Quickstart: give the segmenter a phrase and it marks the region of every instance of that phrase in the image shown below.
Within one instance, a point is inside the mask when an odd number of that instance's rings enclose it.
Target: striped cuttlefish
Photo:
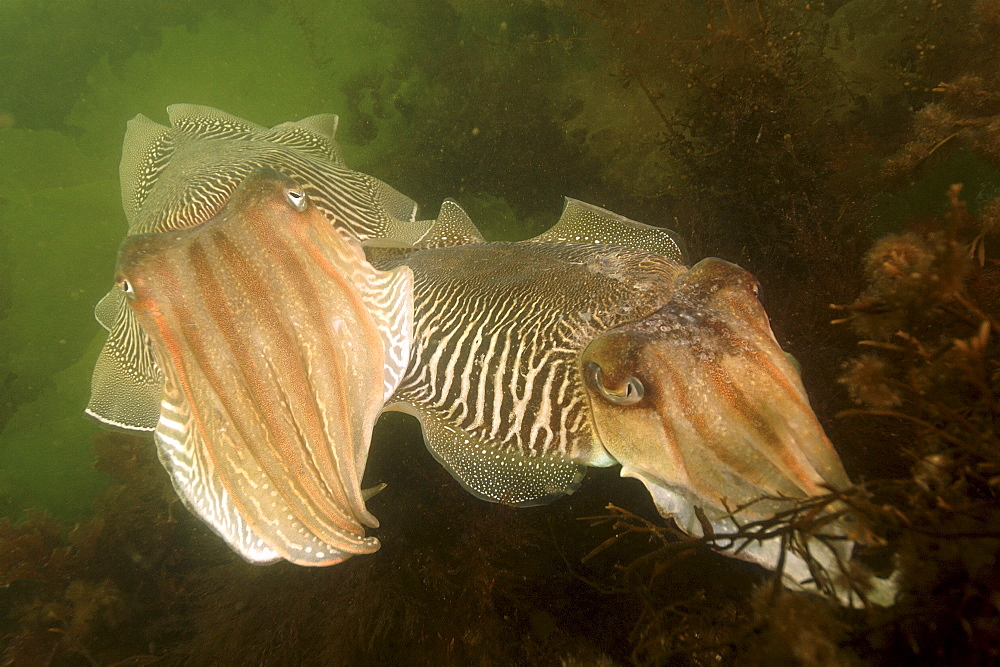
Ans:
[[[173,106],[171,129],[141,118],[130,124],[122,164],[123,195],[131,227],[120,251],[116,286],[96,309],[110,336],[95,372],[89,414],[112,426],[152,432],[180,497],[242,556],[255,563],[283,558],[304,565],[326,565],[379,548],[363,527],[378,525],[367,509],[361,484],[374,421],[381,410],[405,411],[419,419],[428,449],[466,489],[480,498],[520,506],[549,502],[577,489],[587,467],[621,466],[621,474],[642,481],[659,511],[689,534],[720,540],[799,501],[851,485],[838,456],[812,411],[795,363],[780,349],[757,297],[757,282],[746,270],[712,257],[688,267],[677,236],[571,199],[554,228],[526,242],[486,242],[456,202],[446,201],[436,221],[417,222],[412,202],[377,180],[346,169],[333,142],[334,117],[320,116],[267,129],[204,107]],[[816,589],[816,562],[836,575],[824,585],[846,603],[855,602],[850,585],[834,582],[853,545],[848,525],[830,522],[828,539],[806,538],[810,558],[783,550],[780,538],[734,537],[727,551],[781,572],[789,588]],[[893,591],[889,580],[868,599],[887,602]],[[192,165],[211,164],[186,179]]]

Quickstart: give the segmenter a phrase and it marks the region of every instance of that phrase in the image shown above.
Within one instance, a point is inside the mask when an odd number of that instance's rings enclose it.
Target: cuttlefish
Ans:
[[[116,286],[96,309],[110,336],[95,370],[89,413],[109,425],[152,432],[180,497],[239,553],[254,563],[280,559],[321,566],[378,549],[363,527],[376,525],[360,488],[375,418],[383,408],[416,415],[431,453],[471,492],[484,499],[520,506],[549,502],[578,488],[587,467],[621,466],[621,474],[643,482],[658,509],[691,535],[723,536],[798,501],[851,483],[812,410],[795,365],[776,343],[751,274],[721,259],[707,258],[689,267],[677,236],[571,199],[555,227],[530,241],[488,244],[457,204],[446,201],[437,221],[416,221],[413,203],[373,178],[345,169],[333,142],[334,116],[315,117],[266,129],[204,107],[172,106],[170,129],[140,117],[130,124],[122,166],[123,199],[131,227],[119,254]],[[781,562],[786,583],[803,589],[814,585],[808,561],[793,552],[783,559],[779,540],[733,539],[729,550],[773,569]],[[814,558],[833,571],[851,555],[846,531],[835,526],[833,540],[808,545]]]
[[[379,525],[366,508],[361,485],[374,423],[386,398],[394,392],[408,362],[412,319],[412,273],[404,267],[380,271],[367,262],[358,241],[336,230],[298,182],[266,168],[247,176],[215,214],[195,227],[125,237],[119,252],[115,289],[144,336],[133,345],[144,345],[163,378],[154,432],[159,454],[183,502],[249,562],[269,562],[282,558],[303,565],[329,565],[379,548],[378,540],[365,535],[364,526]]]
[[[408,371],[386,407],[418,417],[429,450],[467,490],[481,498],[512,505],[536,505],[575,491],[587,467],[621,466],[621,476],[637,478],[647,487],[659,512],[692,536],[708,533],[718,543],[745,523],[766,518],[800,500],[851,486],[837,453],[812,411],[796,365],[777,343],[758,297],[758,283],[750,273],[722,259],[706,258],[688,268],[679,239],[669,230],[647,226],[581,202],[568,199],[562,217],[551,230],[527,242],[487,243],[455,202],[446,202],[437,222],[416,252],[369,251],[369,258],[381,269],[406,266],[414,272],[414,332]],[[729,541],[728,551],[773,569],[782,561],[785,584],[795,588],[816,588],[807,560],[792,552],[782,557],[780,537],[761,541],[745,538]],[[827,540],[809,542],[810,554],[829,572],[840,574],[852,548],[843,526],[833,526]],[[851,602],[850,588],[839,588],[842,601]]]
[[[128,123],[120,166],[121,195],[130,235],[171,232],[200,226],[220,213],[246,178],[259,169],[275,169],[293,179],[311,204],[335,228],[362,242],[376,244],[385,238],[406,245],[425,236],[429,222],[415,222],[417,204],[380,180],[347,168],[334,137],[339,119],[334,114],[321,114],[267,128],[210,107],[185,104],[168,106],[169,126],[161,125],[140,114]],[[96,307],[96,317],[109,334],[94,372],[87,414],[108,426],[139,432],[154,431],[159,419],[159,402],[164,376],[157,366],[143,332],[119,290],[112,289]]]

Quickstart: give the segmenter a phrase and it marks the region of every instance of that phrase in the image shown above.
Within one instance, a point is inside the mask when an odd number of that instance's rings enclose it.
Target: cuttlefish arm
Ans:
[[[364,525],[378,526],[365,507],[361,484],[374,421],[405,370],[412,329],[412,274],[404,268],[380,272],[367,263],[358,244],[336,232],[294,181],[267,169],[247,178],[220,213],[199,227],[176,232],[128,237],[120,249],[116,283],[150,344],[165,379],[155,437],[160,455],[182,500],[251,563],[283,558],[302,565],[329,565],[378,548],[378,541],[364,534]]]
[[[684,531],[699,536],[703,529],[695,508],[703,510],[716,534],[732,533],[736,526],[726,511],[765,497],[802,499],[851,486],[837,454],[811,408],[796,367],[776,341],[763,308],[757,300],[757,282],[746,270],[719,259],[708,257],[680,276],[669,302],[650,317],[612,329],[592,341],[579,360],[600,441],[622,466],[622,475],[638,478],[648,488],[661,515],[673,517]],[[741,545],[741,556],[774,568],[779,558],[779,541]],[[737,517],[741,523],[769,516],[781,503],[757,502]],[[786,575],[803,580],[810,578],[805,562],[787,562]],[[848,554],[842,552],[828,555],[830,562]]]

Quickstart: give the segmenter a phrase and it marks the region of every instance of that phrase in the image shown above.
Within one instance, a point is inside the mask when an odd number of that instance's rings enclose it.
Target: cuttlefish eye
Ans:
[[[118,286],[128,299],[135,299],[135,290],[133,286],[130,281],[125,278],[120,278],[118,281]]]
[[[303,190],[290,189],[286,191],[286,198],[292,208],[298,212],[304,212],[308,206],[308,198]]]
[[[640,380],[631,376],[626,379],[624,385],[618,388],[608,388],[604,383],[602,370],[598,364],[591,362],[587,364],[587,372],[591,383],[602,397],[612,403],[619,405],[628,405],[635,404],[644,397],[644,387]]]

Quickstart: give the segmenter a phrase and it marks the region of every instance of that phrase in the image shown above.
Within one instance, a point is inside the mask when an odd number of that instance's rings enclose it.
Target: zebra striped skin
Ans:
[[[129,224],[129,234],[170,231],[198,225],[216,215],[247,175],[261,168],[271,168],[293,178],[305,191],[315,206],[339,229],[362,241],[389,237],[398,242],[416,241],[426,230],[426,224],[413,223],[417,204],[376,178],[347,169],[334,138],[338,117],[327,113],[266,128],[209,107],[177,103],[168,107],[169,128],[140,115],[129,122],[124,142],[120,172],[123,204]]]
[[[412,413],[420,419],[429,448],[466,488],[479,497],[514,505],[539,504],[574,490],[583,476],[583,466],[606,466],[615,463],[596,436],[579,367],[579,355],[591,340],[614,326],[650,315],[669,300],[675,278],[685,268],[673,258],[634,248],[559,241],[530,241],[526,242],[477,244],[419,251],[403,259],[373,260],[381,269],[404,264],[414,272],[414,334],[409,370],[386,408]]]

